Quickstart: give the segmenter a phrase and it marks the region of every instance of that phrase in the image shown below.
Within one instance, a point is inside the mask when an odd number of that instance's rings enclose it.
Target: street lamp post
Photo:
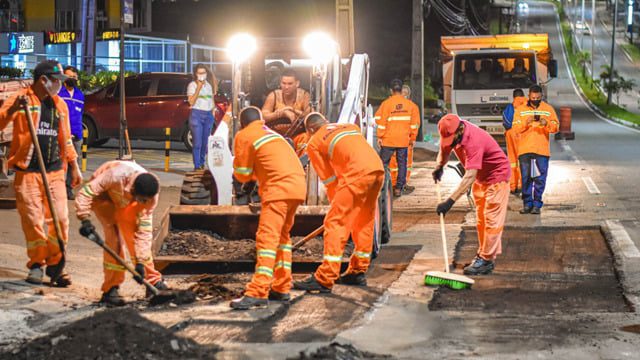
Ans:
[[[607,104],[611,104],[612,93],[612,89],[611,82],[615,80],[613,79],[614,69],[614,65],[615,45],[615,41],[618,13],[618,0],[614,0],[614,12],[613,27],[611,45],[610,71],[609,78],[609,85],[607,91]]]
[[[634,0],[628,0],[627,15],[627,24],[629,35],[629,43],[633,45],[633,12]]]
[[[592,80],[591,84],[593,87],[593,82],[595,78],[594,60],[595,46],[595,30],[596,8],[596,0],[592,0],[591,23],[591,58],[590,56],[591,74]]]
[[[583,45],[584,33],[586,29],[585,18],[585,0],[582,0],[581,7],[581,24],[582,30],[581,28],[580,43],[580,51],[583,51]]]

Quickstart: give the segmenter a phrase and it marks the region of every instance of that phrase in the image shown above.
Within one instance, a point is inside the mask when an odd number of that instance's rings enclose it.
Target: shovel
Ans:
[[[106,245],[101,237],[94,231],[86,233],[81,229],[80,234],[100,246],[121,265],[134,276],[135,279],[141,279],[143,284],[153,295],[149,302],[151,306],[159,305],[169,302],[173,302],[177,304],[185,304],[195,302],[195,294],[190,291],[181,291],[159,290],[145,279],[127,262],[112,249]]]
[[[297,242],[292,246],[292,250],[295,250],[301,247],[312,239],[321,234],[324,230],[324,225],[323,225],[318,228]]]

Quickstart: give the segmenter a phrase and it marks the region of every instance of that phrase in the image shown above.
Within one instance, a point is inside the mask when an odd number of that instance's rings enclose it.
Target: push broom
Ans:
[[[466,276],[455,274],[450,272],[447,249],[447,244],[444,219],[444,214],[439,214],[444,259],[445,267],[445,271],[430,271],[426,273],[424,281],[427,286],[446,286],[452,289],[457,290],[468,289],[474,284],[474,280]],[[440,183],[437,183],[436,186],[438,198],[438,202],[441,202],[441,196]]]

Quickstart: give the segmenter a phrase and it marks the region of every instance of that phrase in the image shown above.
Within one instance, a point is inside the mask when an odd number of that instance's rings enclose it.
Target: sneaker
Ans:
[[[236,299],[230,302],[230,307],[235,310],[248,310],[252,308],[263,308],[268,306],[268,300],[264,299],[247,296],[243,296],[242,298]]]
[[[32,266],[27,277],[25,281],[29,283],[38,285],[42,284],[44,274],[42,269],[40,265],[38,264],[37,264]]]
[[[491,273],[495,267],[494,262],[492,261],[486,260],[480,257],[476,257],[471,264],[464,268],[464,275],[486,275]]]
[[[109,306],[118,306],[116,307],[124,306],[126,303],[123,297],[119,294],[118,290],[119,288],[118,286],[114,286],[108,291],[104,293],[103,294],[100,303],[103,303]]]
[[[402,190],[397,188],[394,188],[393,192],[393,196],[396,197],[400,197],[402,194]]]
[[[532,214],[538,215],[541,214],[541,208],[535,207],[534,206],[530,212]]]
[[[274,290],[269,290],[268,300],[273,301],[289,302],[291,298],[290,294],[288,293],[284,293],[278,292]]]
[[[532,212],[533,207],[528,206],[524,206],[526,207],[523,207],[523,209],[521,209],[519,213],[522,214],[528,214]]]
[[[407,195],[412,193],[415,189],[415,187],[414,186],[406,185],[405,186],[402,191],[402,195]]]
[[[341,276],[336,282],[336,283],[344,285],[363,286],[367,286],[367,282],[365,273],[364,272],[360,272],[358,273],[348,273]]]
[[[295,289],[302,290],[312,293],[330,293],[331,289],[324,286],[319,283],[316,279],[314,275],[312,275],[306,279],[302,281],[298,281],[293,284]]]

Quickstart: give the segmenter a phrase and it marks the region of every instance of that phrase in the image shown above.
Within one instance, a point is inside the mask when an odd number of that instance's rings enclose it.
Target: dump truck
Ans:
[[[547,83],[557,76],[557,62],[553,59],[548,34],[511,34],[507,35],[479,36],[441,36],[441,53],[444,99],[450,111],[474,123],[497,138],[503,138],[502,113],[507,104],[513,101],[513,89],[522,88],[527,95],[529,86],[537,84],[542,87],[544,96],[546,96]]]

